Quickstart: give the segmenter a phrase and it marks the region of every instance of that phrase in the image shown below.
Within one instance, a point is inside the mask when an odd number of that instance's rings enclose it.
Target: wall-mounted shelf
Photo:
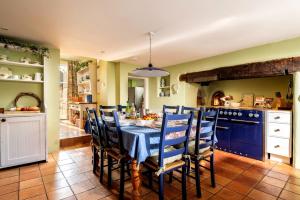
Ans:
[[[43,68],[44,66],[45,65],[36,64],[24,63],[12,61],[4,60],[0,60],[0,64],[6,65],[17,66],[25,67],[38,68]]]
[[[30,80],[24,80],[18,79],[20,80],[8,79],[0,79],[0,81],[16,82],[20,82],[31,83],[44,83],[44,81],[40,81]]]
[[[166,77],[162,77],[158,78],[158,83],[157,81],[158,89],[158,97],[170,97],[171,92],[170,83],[170,76],[164,76]]]

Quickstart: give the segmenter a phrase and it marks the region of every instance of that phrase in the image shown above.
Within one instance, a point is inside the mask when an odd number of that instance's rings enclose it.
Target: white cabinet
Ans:
[[[292,115],[291,111],[275,111],[271,110],[273,111],[266,111],[266,119],[265,123],[266,129],[266,143],[267,147],[266,150],[269,158],[272,155],[277,155],[289,158],[293,157],[292,156]]]
[[[38,114],[26,116],[0,116],[0,155],[0,168],[2,168],[24,164],[34,162],[47,160],[47,156],[46,123],[46,115],[41,113],[42,114]]]

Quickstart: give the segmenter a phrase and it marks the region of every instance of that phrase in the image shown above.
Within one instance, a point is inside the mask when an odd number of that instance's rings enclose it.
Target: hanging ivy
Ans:
[[[89,63],[94,62],[91,60],[87,60],[89,61],[77,62],[75,64],[75,71],[77,72],[82,69],[88,66]]]
[[[5,36],[0,35],[0,45],[4,47],[4,48],[18,50],[16,51],[30,52],[35,55],[37,56],[49,58],[50,57],[49,50],[48,48],[43,47],[29,43],[19,41],[15,39],[10,38]]]

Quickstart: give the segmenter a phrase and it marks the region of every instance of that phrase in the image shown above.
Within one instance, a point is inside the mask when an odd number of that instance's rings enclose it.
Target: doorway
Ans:
[[[129,76],[128,79],[128,101],[130,105],[131,105],[133,102],[136,108],[138,112],[139,111],[143,108],[148,108],[148,78],[144,78],[140,77]]]

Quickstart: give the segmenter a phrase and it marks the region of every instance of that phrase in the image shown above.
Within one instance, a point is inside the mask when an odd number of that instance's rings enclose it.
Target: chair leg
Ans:
[[[189,160],[187,163],[187,175],[191,174],[190,173],[191,166],[191,162]]]
[[[93,146],[93,173],[95,173],[97,168],[98,161],[98,157],[99,157],[97,154],[97,150],[95,146]]]
[[[201,198],[202,194],[201,193],[200,178],[199,163],[199,161],[197,160],[195,160],[195,171],[196,185],[197,197],[200,198]]]
[[[185,164],[182,168],[182,199],[185,200],[187,199],[186,186],[186,167]]]
[[[211,183],[212,187],[216,188],[214,187],[216,187],[215,180],[214,165],[214,155],[213,153],[210,157],[210,169]]]
[[[153,185],[153,181],[152,172],[153,171],[149,170],[148,175],[148,180],[149,188],[152,189]]]
[[[169,182],[171,185],[173,178],[173,172],[170,172],[169,175]]]
[[[100,183],[103,183],[104,169],[104,158],[105,160],[104,155],[104,151],[102,148],[100,151],[100,157],[101,155],[100,162],[100,174],[99,179]]]
[[[108,186],[111,187],[112,185],[112,160],[111,156],[108,155],[107,160],[108,158]]]
[[[159,177],[159,200],[163,200],[164,198],[164,174],[160,174]]]
[[[127,162],[126,166],[127,170],[127,174],[130,178],[131,176],[130,167],[130,163]]]
[[[120,188],[119,199],[122,200],[124,199],[124,192],[125,176],[125,162],[123,159],[121,162],[120,177]]]

